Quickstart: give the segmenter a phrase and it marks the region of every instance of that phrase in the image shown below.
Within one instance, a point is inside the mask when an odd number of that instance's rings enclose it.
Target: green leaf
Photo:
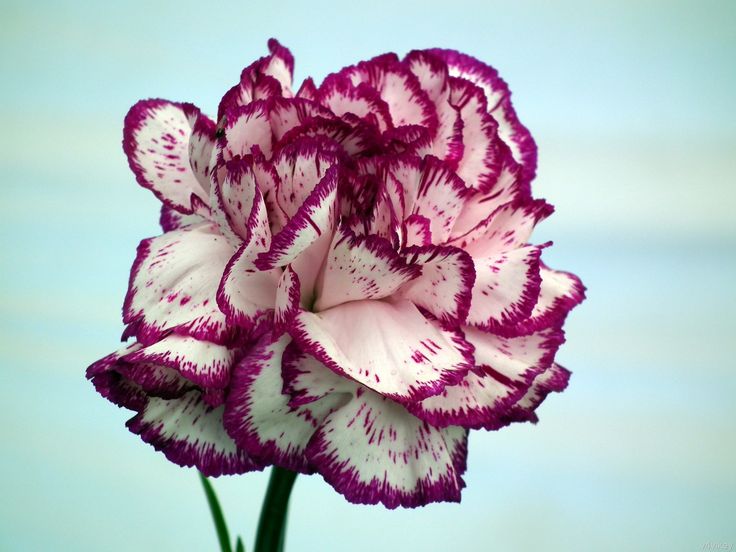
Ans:
[[[222,552],[232,552],[230,544],[230,539],[225,519],[214,489],[207,478],[200,473],[199,474],[211,512]]]
[[[235,552],[245,552],[245,548],[243,544],[242,540],[240,536],[238,536],[236,542]]]

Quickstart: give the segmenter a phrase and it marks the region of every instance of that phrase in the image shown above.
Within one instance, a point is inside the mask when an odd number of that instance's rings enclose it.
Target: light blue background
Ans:
[[[455,47],[494,64],[511,84],[518,112],[540,143],[540,163],[535,192],[557,205],[556,215],[542,226],[537,239],[557,242],[546,254],[549,264],[579,273],[589,288],[589,299],[568,321],[568,341],[558,358],[575,372],[569,390],[543,404],[540,424],[472,435],[464,502],[402,512],[350,505],[317,477],[299,478],[293,497],[288,550],[475,550],[701,550],[704,543],[736,543],[736,215],[736,3],[729,1],[396,2],[127,2],[12,2],[0,1],[0,302],[0,551],[216,550],[215,536],[195,473],[175,467],[123,428],[129,414],[102,400],[82,376],[87,364],[117,347],[121,303],[137,241],[157,233],[158,201],[134,183],[120,147],[122,120],[129,106],[143,96],[192,101],[211,112],[243,67],[264,52],[267,37],[278,36],[297,56],[297,81],[382,52],[432,46]],[[233,531],[244,533],[250,548],[266,474],[216,480]]]

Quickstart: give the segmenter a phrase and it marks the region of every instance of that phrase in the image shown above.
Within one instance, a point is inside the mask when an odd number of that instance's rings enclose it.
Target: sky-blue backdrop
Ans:
[[[545,254],[550,264],[578,272],[589,287],[589,299],[571,318],[560,360],[575,372],[569,390],[543,404],[540,424],[472,435],[464,502],[403,512],[350,505],[317,477],[299,479],[293,497],[288,549],[296,551],[451,550],[700,550],[705,543],[736,543],[736,293],[736,108],[736,3],[713,1],[401,2],[396,0],[364,2],[27,2],[0,0],[0,220],[0,551],[215,550],[215,538],[195,473],[171,465],[122,426],[129,415],[99,398],[82,376],[86,364],[116,348],[127,273],[139,240],[157,233],[158,201],[135,185],[120,147],[122,120],[129,106],[143,96],[192,101],[211,112],[244,66],[264,52],[267,37],[276,36],[297,56],[297,81],[382,52],[433,46],[458,48],[494,64],[512,86],[518,112],[540,143],[540,166],[535,192],[557,206],[556,215],[541,226],[538,240],[553,239],[556,245]],[[265,483],[264,473],[215,481],[233,528],[251,540]]]

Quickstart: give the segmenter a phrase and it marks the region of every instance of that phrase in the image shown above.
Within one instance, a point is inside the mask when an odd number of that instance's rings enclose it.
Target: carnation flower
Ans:
[[[564,390],[570,373],[554,362],[567,313],[584,298],[584,288],[576,276],[548,268],[540,259],[546,244],[531,244],[533,227],[552,213],[551,205],[530,195],[536,167],[536,147],[528,130],[518,121],[507,86],[494,69],[469,56],[449,50],[412,51],[402,59],[389,53],[330,74],[319,86],[309,78],[293,93],[293,55],[273,39],[269,54],[244,69],[238,84],[225,93],[213,120],[191,104],[149,99],[136,104],[125,119],[123,146],[136,180],[162,200],[162,235],[142,241],[133,266],[122,315],[131,344],[92,365],[87,372],[102,396],[137,413],[127,426],[178,465],[195,466],[206,475],[241,473],[274,465],[301,473],[318,473],[350,502],[412,507],[436,501],[460,501],[469,429],[497,430],[513,422],[537,421],[535,410],[550,392]]]

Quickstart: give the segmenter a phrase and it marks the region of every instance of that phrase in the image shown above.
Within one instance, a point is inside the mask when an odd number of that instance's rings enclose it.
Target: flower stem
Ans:
[[[206,477],[200,473],[199,474],[211,512],[222,552],[231,552],[230,539],[225,519],[214,489]]]
[[[255,552],[282,552],[284,547],[289,497],[298,473],[274,466],[271,473],[260,516],[255,545]]]

